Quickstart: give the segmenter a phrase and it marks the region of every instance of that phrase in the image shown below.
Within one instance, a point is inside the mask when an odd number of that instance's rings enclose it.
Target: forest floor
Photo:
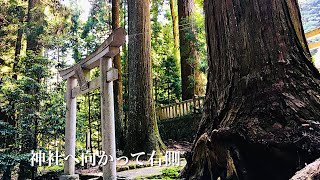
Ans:
[[[186,164],[186,161],[183,157],[180,162],[180,166],[179,167],[169,166],[157,166],[140,168],[122,171],[121,172],[117,172],[117,179],[121,180],[127,179],[125,180],[144,179],[156,179],[151,177],[161,176],[162,175],[164,170],[174,168],[182,169]],[[94,173],[80,174],[80,179],[83,180],[88,180],[86,179],[93,180],[98,180],[102,179],[103,173],[101,171]]]
[[[118,174],[117,172],[118,178],[119,179],[144,179],[147,177],[160,176],[163,172],[163,170],[173,167],[174,166],[167,166],[164,164],[161,166],[155,163],[153,167],[150,167],[150,162],[148,161],[141,161],[145,165],[141,166],[137,165],[136,161],[134,159],[133,161],[129,161],[129,163],[125,166],[118,166],[117,168]],[[172,140],[170,140],[166,142],[165,143],[167,147],[167,151],[179,151],[181,155],[180,168],[181,170],[186,164],[186,162],[184,158],[186,152],[190,150],[192,146],[192,143],[184,141],[177,142]],[[98,167],[90,167],[92,168],[84,169],[79,169],[75,172],[80,175],[81,179],[100,179],[102,176],[102,172],[100,168]]]

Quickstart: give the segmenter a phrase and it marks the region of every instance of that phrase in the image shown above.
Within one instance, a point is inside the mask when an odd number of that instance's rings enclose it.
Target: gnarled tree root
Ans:
[[[320,158],[318,159],[312,163],[311,163],[301,170],[297,172],[296,173],[290,180],[319,180],[320,178]]]
[[[210,179],[214,180],[221,179],[232,179],[265,180],[286,180],[293,176],[295,172],[303,167],[306,162],[311,162],[317,157],[319,157],[319,151],[317,148],[305,147],[306,141],[309,145],[313,140],[306,138],[292,141],[292,143],[275,138],[269,139],[262,137],[257,134],[253,136],[249,131],[257,131],[257,127],[252,127],[246,134],[239,133],[239,129],[221,128],[210,133],[203,133],[197,140],[192,151],[187,155],[187,165],[181,173],[181,177],[187,179]],[[314,145],[317,146],[318,142]]]

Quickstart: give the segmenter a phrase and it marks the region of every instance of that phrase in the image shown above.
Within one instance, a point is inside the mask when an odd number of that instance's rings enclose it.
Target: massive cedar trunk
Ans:
[[[123,112],[123,105],[122,84],[122,75],[121,58],[119,53],[118,55],[114,57],[114,67],[119,70],[118,71],[118,80],[114,82],[114,89],[115,109],[115,114],[116,132],[116,136],[117,148],[122,149],[124,148],[124,126],[123,117],[124,119]],[[119,13],[120,9],[119,0],[112,0],[112,29],[115,29],[120,27],[120,17]]]
[[[179,24],[180,52],[181,73],[182,85],[182,99],[184,100],[193,98],[194,95],[199,95],[201,87],[199,87],[201,83],[199,67],[199,58],[195,43],[197,34],[196,36],[194,17],[193,18],[194,9],[195,3],[194,5],[194,0],[178,0],[178,10]]]
[[[229,179],[289,179],[297,169],[302,168],[304,164],[312,161],[319,157],[320,141],[319,143],[320,95],[319,73],[310,61],[310,55],[303,32],[298,4],[295,0],[255,0],[251,1],[229,0],[205,0],[204,10],[205,9],[208,52],[208,63],[209,67],[207,91],[204,112],[194,144],[192,151],[187,159],[188,163],[181,176],[191,179]]]
[[[176,1],[174,0],[170,0],[170,8],[172,20],[173,33],[174,41],[174,55],[176,62],[178,68],[179,66],[180,57],[179,46],[179,27],[178,16],[176,10]]]
[[[129,38],[128,53],[129,60],[128,64],[129,80],[129,103],[128,126],[127,138],[125,151],[128,153],[144,152],[149,153],[153,150],[159,151],[164,148],[164,146],[161,140],[158,130],[153,101],[152,88],[152,76],[151,67],[152,65],[150,57],[151,44],[150,21],[150,4],[149,0],[128,0],[128,16],[129,26],[128,34]]]

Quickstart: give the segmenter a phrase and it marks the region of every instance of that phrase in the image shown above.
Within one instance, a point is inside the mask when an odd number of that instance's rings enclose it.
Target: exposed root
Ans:
[[[181,175],[183,178],[190,179],[210,179],[215,180],[219,178],[222,180],[225,179],[246,179],[253,180],[257,179],[262,180],[276,180],[289,179],[296,171],[300,167],[307,162],[319,154],[310,155],[307,149],[303,149],[296,144],[288,142],[281,144],[275,143],[278,141],[270,142],[269,136],[263,137],[263,134],[255,134],[260,138],[254,139],[249,137],[253,135],[247,129],[247,134],[235,134],[235,131],[228,128],[221,128],[213,131],[210,135],[207,133],[202,134],[196,142],[192,151],[187,158],[188,163]]]
[[[190,166],[185,168],[182,173],[182,177],[185,177],[189,179],[217,179],[223,177],[230,179],[234,177],[238,178],[236,167],[233,157],[234,148],[232,153],[226,145],[216,143],[215,138],[220,137],[218,134],[220,133],[224,134],[225,133],[224,129],[220,131],[216,131],[210,136],[205,132],[198,140],[195,145],[193,153],[189,154],[187,161]],[[191,177],[186,177],[185,171],[190,170],[193,172]]]
[[[320,159],[318,159],[312,163],[308,165],[304,168],[296,173],[290,180],[319,180],[320,178]]]

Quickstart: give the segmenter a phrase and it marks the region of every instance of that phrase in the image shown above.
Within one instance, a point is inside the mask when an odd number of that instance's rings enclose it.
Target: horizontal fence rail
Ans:
[[[195,98],[179,102],[164,106],[157,108],[157,116],[158,120],[172,119],[196,113],[201,113],[203,108],[204,100],[204,96],[199,96],[201,97],[195,97]]]
[[[312,38],[316,36],[320,35],[320,27],[317,28],[312,30],[306,33],[305,32],[305,36],[307,39]],[[320,41],[316,41],[316,42],[309,43],[308,46],[310,50],[312,49],[319,48],[320,46]]]

